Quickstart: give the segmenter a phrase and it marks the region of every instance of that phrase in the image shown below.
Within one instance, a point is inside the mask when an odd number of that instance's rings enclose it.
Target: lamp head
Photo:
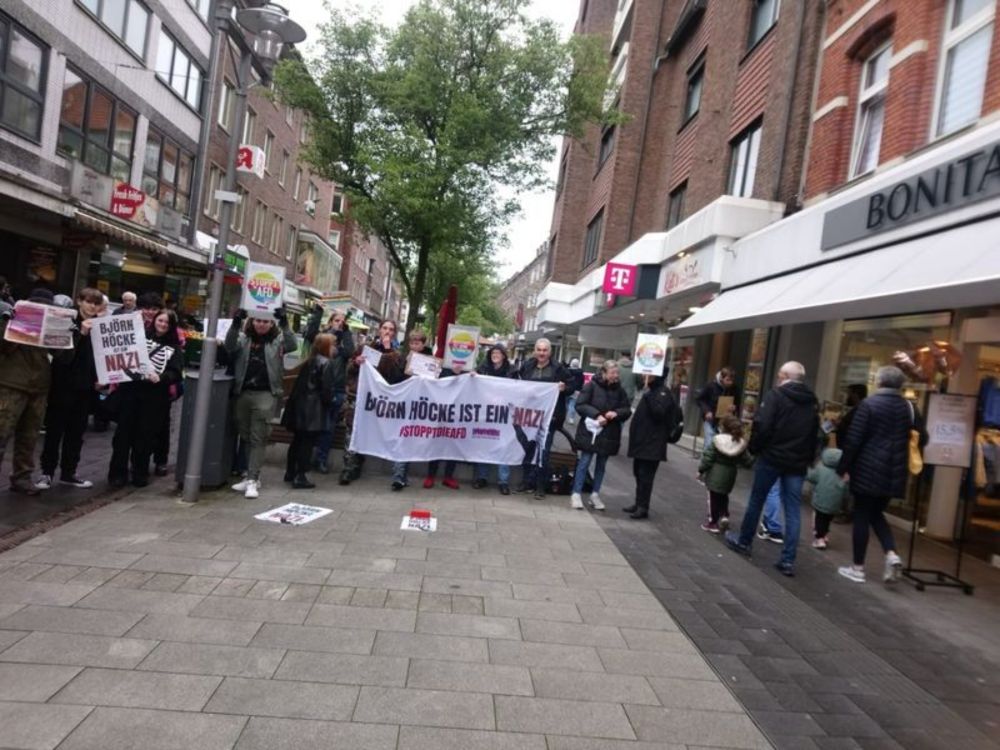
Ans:
[[[240,26],[254,35],[253,44],[255,55],[268,67],[272,67],[278,60],[285,45],[301,43],[306,37],[305,30],[289,18],[287,9],[275,3],[265,3],[257,7],[250,7],[237,11],[236,18]]]

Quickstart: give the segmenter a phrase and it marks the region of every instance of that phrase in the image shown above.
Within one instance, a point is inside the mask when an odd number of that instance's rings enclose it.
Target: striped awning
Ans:
[[[129,228],[111,219],[102,217],[84,210],[77,209],[73,218],[75,222],[88,229],[110,237],[127,245],[144,249],[164,256],[168,254],[168,244],[138,231]]]

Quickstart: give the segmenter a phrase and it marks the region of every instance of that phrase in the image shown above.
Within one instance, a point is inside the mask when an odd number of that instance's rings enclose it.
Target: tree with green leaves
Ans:
[[[275,72],[276,93],[286,102],[305,111],[311,120],[311,141],[304,158],[318,174],[341,185],[349,196],[351,217],[364,232],[378,236],[386,246],[410,301],[409,331],[427,298],[430,269],[461,287],[468,282],[455,258],[488,259],[519,205],[499,197],[501,186],[511,192],[537,190],[547,182],[545,171],[554,154],[553,135],[581,136],[586,126],[606,118],[602,104],[609,68],[603,39],[576,36],[564,43],[551,20],[530,20],[525,12],[530,0],[419,0],[397,28],[387,28],[374,20],[333,10],[322,30],[318,56],[309,63],[287,60]]]

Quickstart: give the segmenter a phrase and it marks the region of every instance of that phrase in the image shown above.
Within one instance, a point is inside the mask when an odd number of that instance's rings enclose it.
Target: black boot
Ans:
[[[292,484],[294,489],[313,489],[316,485],[310,481],[304,473],[296,475]]]
[[[649,514],[648,511],[648,507],[644,506],[636,508],[635,512],[630,514],[631,519],[640,520],[648,518]]]
[[[633,504],[622,508],[622,512],[629,514],[636,512],[638,508],[637,504]]]
[[[294,482],[295,478],[294,473],[290,471],[286,471],[283,478],[283,481],[290,484]]]

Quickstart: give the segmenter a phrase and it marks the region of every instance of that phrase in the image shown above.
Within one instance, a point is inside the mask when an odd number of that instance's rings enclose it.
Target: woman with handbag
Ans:
[[[338,383],[343,383],[343,368],[336,356],[335,336],[325,333],[314,337],[310,356],[301,367],[282,416],[282,425],[294,433],[288,449],[284,481],[292,484],[294,489],[311,489],[315,487],[306,474],[311,465],[313,448],[318,437],[328,426],[330,409]]]

